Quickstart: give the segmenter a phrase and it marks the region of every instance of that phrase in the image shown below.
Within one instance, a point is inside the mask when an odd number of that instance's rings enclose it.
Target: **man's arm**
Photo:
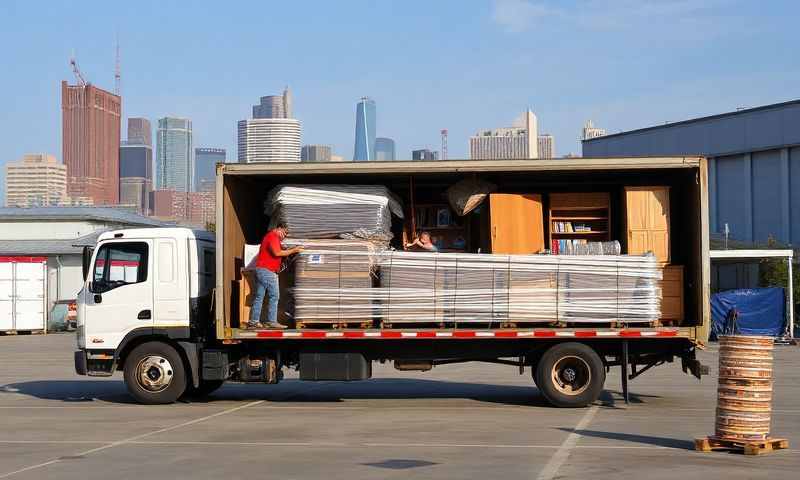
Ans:
[[[281,245],[279,241],[269,242],[268,247],[271,254],[276,257],[287,257],[292,255],[303,251],[303,246],[297,246],[290,249],[284,250]]]

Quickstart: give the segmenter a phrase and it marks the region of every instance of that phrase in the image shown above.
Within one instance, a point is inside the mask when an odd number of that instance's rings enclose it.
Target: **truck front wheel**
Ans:
[[[598,354],[590,347],[583,344],[570,342],[555,345],[546,351],[539,361],[534,371],[534,381],[541,392],[548,402],[557,407],[583,407],[591,404],[598,399],[602,391],[605,380],[605,371],[603,363]]]
[[[184,392],[187,386],[184,365],[177,351],[170,345],[160,342],[148,342],[135,347],[127,357],[124,367],[124,379],[129,393],[139,402],[145,404],[167,404],[175,402]]]

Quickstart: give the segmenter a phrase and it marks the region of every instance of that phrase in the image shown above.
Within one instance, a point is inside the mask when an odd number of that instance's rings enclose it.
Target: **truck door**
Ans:
[[[127,333],[137,328],[153,326],[153,281],[150,274],[152,270],[152,241],[148,240],[108,241],[99,247],[88,280],[85,308],[85,328],[86,348],[116,348]]]
[[[188,258],[188,249],[185,244],[181,245],[175,238],[160,238],[155,240],[156,259],[155,263],[156,267],[154,290],[155,305],[154,318],[154,326],[159,327],[189,326],[189,299],[188,276],[189,269],[187,264]]]

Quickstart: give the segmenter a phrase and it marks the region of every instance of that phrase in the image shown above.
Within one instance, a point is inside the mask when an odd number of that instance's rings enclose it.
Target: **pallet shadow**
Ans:
[[[575,430],[567,428],[557,428],[559,430],[570,433],[575,433],[585,437],[599,438],[651,445],[667,448],[686,450],[694,450],[694,442],[692,441],[672,438],[614,432],[610,432],[591,430]]]

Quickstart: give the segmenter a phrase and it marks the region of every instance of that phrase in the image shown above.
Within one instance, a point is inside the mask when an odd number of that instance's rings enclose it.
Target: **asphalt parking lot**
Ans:
[[[618,371],[610,374],[600,403],[585,409],[556,409],[546,406],[527,373],[521,377],[513,367],[477,364],[443,366],[426,373],[398,372],[387,365],[375,367],[375,380],[350,383],[309,383],[288,379],[277,386],[227,384],[207,400],[163,406],[133,405],[119,375],[104,380],[73,375],[72,354],[75,343],[73,334],[43,336],[0,337],[0,478],[29,479],[235,479],[240,478],[323,479],[387,478],[420,479],[615,478],[677,479],[708,478],[796,478],[800,469],[800,348],[777,346],[773,436],[789,437],[792,449],[757,458],[724,452],[704,453],[694,452],[692,438],[713,433],[716,377],[706,377],[702,382],[683,374],[677,364],[663,366],[631,382],[632,402],[627,408],[620,400]],[[716,356],[713,347],[700,358],[716,371]]]

